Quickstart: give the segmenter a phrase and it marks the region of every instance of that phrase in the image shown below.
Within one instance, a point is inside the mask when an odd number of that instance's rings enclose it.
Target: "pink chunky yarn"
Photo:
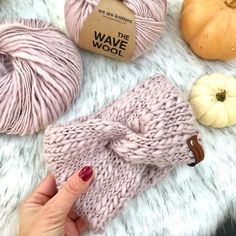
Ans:
[[[51,170],[55,176],[59,189],[66,179],[82,166],[89,165],[95,169],[95,178],[88,191],[75,204],[74,211],[86,220],[90,227],[96,232],[103,231],[106,223],[118,213],[126,201],[153,184],[157,183],[171,171],[175,166],[195,163],[195,157],[186,142],[189,138],[198,134],[198,130],[195,128],[193,115],[189,106],[182,98],[174,86],[164,76],[155,76],[143,82],[131,91],[126,92],[123,96],[94,115],[77,119],[66,125],[55,125],[47,127],[45,135],[45,156]]]
[[[44,128],[57,119],[63,113],[68,109],[75,98],[78,94],[82,81],[82,61],[78,50],[74,43],[55,27],[48,23],[38,20],[22,20],[15,22],[0,22],[0,133],[17,134],[25,135],[26,134],[32,134]]]
[[[167,0],[123,0],[124,4],[131,10],[135,13],[136,33],[136,43],[135,50],[133,59],[142,55],[146,52],[156,43],[164,29],[165,24],[164,21],[166,12]],[[75,43],[79,45],[79,37],[80,31],[82,27],[88,16],[99,2],[99,0],[67,0],[65,4],[65,20],[67,29],[70,36],[75,42]]]

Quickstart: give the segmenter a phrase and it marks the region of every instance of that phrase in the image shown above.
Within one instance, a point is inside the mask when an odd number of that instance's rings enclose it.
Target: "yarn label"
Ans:
[[[84,23],[80,33],[79,46],[84,49],[93,52],[107,56],[116,59],[123,61],[129,61],[133,58],[135,47],[135,22],[134,13],[120,0],[101,0],[99,4],[95,8]]]

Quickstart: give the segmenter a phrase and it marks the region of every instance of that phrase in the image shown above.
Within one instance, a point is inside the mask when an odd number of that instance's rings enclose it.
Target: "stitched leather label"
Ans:
[[[202,147],[199,143],[197,137],[197,135],[196,135],[194,136],[193,136],[187,140],[187,143],[189,147],[193,153],[195,157],[196,162],[188,165],[190,166],[194,166],[202,161],[203,161],[204,157],[204,152]]]
[[[101,0],[99,4],[95,8],[91,14],[89,15],[82,28],[80,32],[79,46],[84,49],[110,57],[116,59],[124,61],[130,61],[133,57],[135,46],[135,21],[134,14],[122,1],[118,0]]]

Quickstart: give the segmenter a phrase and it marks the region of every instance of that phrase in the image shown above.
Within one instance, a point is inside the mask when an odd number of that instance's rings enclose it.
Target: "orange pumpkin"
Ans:
[[[182,7],[181,18],[181,29],[183,37],[190,46],[193,52],[202,58],[207,59],[214,59],[227,60],[236,57],[236,0],[185,0]]]

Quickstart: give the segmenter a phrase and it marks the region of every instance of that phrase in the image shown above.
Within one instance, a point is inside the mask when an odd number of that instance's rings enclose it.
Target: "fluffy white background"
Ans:
[[[236,154],[236,127],[218,130],[199,126],[202,133],[206,157],[204,162],[195,168],[185,167],[179,168],[163,182],[147,191],[129,203],[120,215],[110,223],[104,235],[123,235],[147,236],[162,235],[166,236],[199,235],[211,235],[227,213],[236,219]],[[64,122],[79,116],[94,112],[121,94],[128,88],[135,85],[138,81],[156,73],[164,73],[180,88],[186,98],[193,82],[199,77],[207,73],[222,72],[236,77],[236,60],[227,62],[210,62],[201,60],[194,55],[180,37],[179,24],[179,17],[182,0],[170,0],[168,5],[167,24],[166,31],[153,50],[141,58],[130,64],[126,64],[88,53],[82,52],[84,63],[84,84],[80,95],[71,109],[57,122]],[[0,236],[7,236],[16,235],[17,227],[17,207],[22,200],[47,173],[43,155],[42,133],[29,137],[11,137],[4,135],[0,135]],[[20,17],[31,18],[42,18],[53,22],[59,26],[64,28],[63,13],[63,0],[0,0],[0,18],[15,18]],[[91,232],[86,235],[93,235]]]

